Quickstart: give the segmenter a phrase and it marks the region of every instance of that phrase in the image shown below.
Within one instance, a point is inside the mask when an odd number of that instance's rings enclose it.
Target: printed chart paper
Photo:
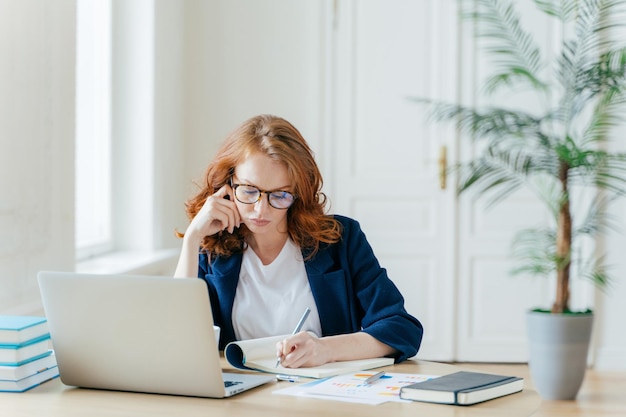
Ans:
[[[377,372],[362,371],[355,373],[347,374],[290,386],[273,392],[277,394],[299,396],[376,405],[391,401],[400,402],[411,402],[400,398],[400,389],[404,386],[439,377],[434,375],[414,374],[387,373],[379,379],[370,384],[366,384],[365,380]]]

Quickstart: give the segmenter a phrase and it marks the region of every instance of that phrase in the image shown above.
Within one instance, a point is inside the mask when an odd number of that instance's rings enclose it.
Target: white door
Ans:
[[[511,234],[529,219],[536,219],[536,208],[523,197],[489,211],[469,198],[456,198],[453,178],[448,178],[446,189],[441,188],[438,163],[441,147],[446,147],[449,163],[457,157],[459,141],[453,129],[426,122],[423,108],[406,98],[416,96],[455,101],[460,99],[463,83],[471,83],[474,72],[465,72],[459,60],[475,46],[469,41],[459,42],[457,0],[422,1],[408,0],[337,0],[334,57],[334,96],[333,145],[334,157],[330,188],[332,192],[333,212],[349,215],[359,220],[381,263],[405,296],[407,309],[423,322],[425,337],[418,358],[451,361],[526,361],[524,310],[537,299],[536,286],[528,280],[509,278],[508,271],[512,265],[508,259]],[[520,204],[524,211],[511,220],[511,208]],[[471,152],[470,148],[463,146],[461,152]]]
[[[359,220],[380,261],[405,297],[407,309],[422,321],[426,329],[420,357],[436,360],[451,360],[454,356],[453,339],[456,301],[454,283],[456,248],[454,237],[455,229],[455,197],[451,187],[441,190],[438,165],[441,146],[452,148],[453,132],[425,125],[421,108],[408,100],[409,96],[431,96],[453,98],[455,90],[447,80],[454,76],[454,66],[445,63],[454,59],[455,34],[442,28],[436,21],[454,18],[446,2],[403,0],[340,1],[337,13],[335,61],[334,161],[331,181],[333,212],[345,214]],[[444,53],[435,49],[442,46],[448,49]]]

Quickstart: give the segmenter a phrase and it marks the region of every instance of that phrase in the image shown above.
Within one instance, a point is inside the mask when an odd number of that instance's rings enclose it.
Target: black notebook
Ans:
[[[446,375],[406,386],[401,387],[400,398],[410,400],[446,404],[465,405],[471,405],[518,392],[523,389],[523,379],[518,377],[464,371],[460,371],[455,373]]]

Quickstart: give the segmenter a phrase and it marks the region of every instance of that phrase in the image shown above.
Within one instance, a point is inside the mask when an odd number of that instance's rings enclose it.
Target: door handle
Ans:
[[[439,169],[439,183],[441,191],[447,189],[447,146],[444,145],[440,146],[438,163]]]

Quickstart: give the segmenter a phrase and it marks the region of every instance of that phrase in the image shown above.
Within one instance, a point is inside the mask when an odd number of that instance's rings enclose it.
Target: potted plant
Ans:
[[[592,247],[597,237],[606,230],[608,219],[606,212],[607,204],[624,193],[626,186],[626,154],[608,151],[607,146],[611,129],[624,121],[626,94],[626,48],[616,41],[614,30],[626,22],[626,1],[608,0],[530,0],[550,19],[555,19],[563,28],[563,39],[556,54],[547,59],[529,31],[523,27],[513,2],[505,0],[475,0],[462,2],[462,17],[473,23],[476,36],[483,41],[494,72],[486,81],[484,88],[486,94],[524,91],[525,97],[533,93],[541,105],[531,109],[516,105],[514,94],[507,96],[506,105],[476,107],[412,98],[430,106],[435,122],[454,122],[459,130],[473,140],[478,151],[475,157],[453,167],[458,173],[460,193],[471,190],[490,204],[498,203],[522,187],[526,187],[538,195],[553,220],[551,224],[519,232],[514,239],[513,253],[520,263],[514,272],[553,277],[556,282],[555,300],[550,309],[528,312],[529,362],[534,384],[545,399],[574,399],[584,378],[593,311],[575,312],[570,310],[570,277],[588,278],[601,289],[606,288],[609,278],[602,254]],[[541,327],[546,334],[535,336],[536,326]],[[570,353],[576,353],[581,357],[573,359]],[[564,351],[558,348],[570,344]]]

